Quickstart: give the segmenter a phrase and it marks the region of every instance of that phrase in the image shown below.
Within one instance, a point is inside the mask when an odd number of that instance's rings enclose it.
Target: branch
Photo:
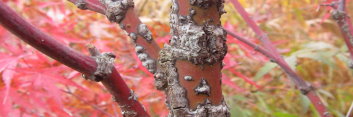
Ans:
[[[275,57],[271,54],[273,53],[271,53],[261,46],[258,45],[250,41],[249,40],[242,37],[228,30],[227,29],[227,34],[228,34],[233,37],[242,42],[253,48],[254,50],[259,52],[265,56],[271,59]]]
[[[289,77],[299,89],[301,93],[305,95],[309,98],[316,109],[322,117],[331,117],[331,116],[322,102],[313,89],[314,89],[311,85],[303,80],[294,70],[289,67],[288,63],[284,60],[270,41],[266,33],[263,32],[250,17],[249,15],[238,1],[239,0],[230,0],[240,15],[242,16],[245,21],[253,30],[259,38],[262,43],[264,44],[264,49],[265,47],[266,51],[262,50],[263,54],[271,59],[272,61],[277,63],[286,73]],[[260,52],[258,48],[261,48],[256,45],[254,49]],[[238,37],[237,40],[241,36],[236,36]],[[242,39],[243,41],[247,39]]]
[[[348,17],[345,5],[346,1],[344,0],[340,0],[336,3],[332,2],[330,6],[334,9],[332,10],[331,14],[332,18],[336,21],[339,27],[344,38],[344,40],[347,46],[350,53],[351,59],[349,66],[352,70],[353,68],[353,26],[349,16]]]
[[[307,83],[291,69],[285,61],[280,61],[276,60],[276,58],[274,54],[262,47],[230,31],[227,31],[228,34],[240,41],[246,44],[254,49],[254,50],[259,52],[278,64],[291,79],[296,85],[298,87],[302,94],[306,95],[313,104],[322,117],[331,117],[320,99],[315,93],[314,89],[311,85]]]
[[[43,32],[26,21],[17,14],[17,13],[0,1],[0,23],[6,28],[21,39],[38,50],[50,57],[64,64],[69,67],[74,69],[84,74],[93,75],[96,71],[98,65],[93,58],[82,54],[58,42],[54,38]],[[126,114],[133,113],[139,116],[148,116],[142,105],[136,100],[128,98],[132,96],[131,91],[114,67],[110,76],[102,80],[103,85],[108,89],[115,99],[115,100],[120,106],[122,110]]]
[[[252,19],[242,6],[238,1],[239,0],[230,0],[231,2],[234,6],[238,12],[243,18],[244,20],[249,26],[256,34],[259,39],[264,45],[264,47],[272,53],[274,53],[274,56],[279,59],[281,58],[280,54],[278,53],[276,49],[270,41],[266,33],[263,32]]]
[[[157,67],[156,63],[160,49],[155,40],[153,40],[152,35],[150,31],[147,26],[141,22],[139,18],[135,13],[133,8],[134,6],[133,0],[68,0],[75,4],[79,8],[84,10],[86,9],[100,13],[106,15],[111,22],[115,22],[119,24],[121,28],[125,30],[134,42],[136,46],[136,52],[143,65],[147,68],[149,72],[154,73],[157,71]]]

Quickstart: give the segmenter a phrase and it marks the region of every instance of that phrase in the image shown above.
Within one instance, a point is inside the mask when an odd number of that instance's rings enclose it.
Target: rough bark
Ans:
[[[221,77],[222,61],[227,51],[226,40],[226,31],[221,27],[219,18],[224,13],[223,8],[224,0],[172,0],[172,9],[170,21],[172,37],[169,44],[165,44],[164,48],[160,51],[160,56],[158,60],[158,70],[155,74],[155,84],[157,89],[165,91],[167,98],[166,102],[170,111],[169,116],[173,117],[182,116],[211,117],[224,117],[231,116],[222,95],[221,84]]]
[[[167,43],[161,53],[152,38],[151,34],[148,30],[146,25],[142,24],[132,10],[134,6],[132,0],[101,0],[99,4],[94,0],[69,0],[77,5],[79,8],[92,10],[106,15],[110,21],[119,23],[121,28],[126,30],[136,45],[135,49],[138,57],[146,68],[155,75],[155,84],[157,89],[166,91],[167,97],[167,104],[170,109],[170,116],[229,116],[228,108],[223,99],[221,88],[221,77],[222,61],[227,49],[225,42],[226,33],[220,25],[220,16],[224,13],[223,6],[224,0],[172,0],[173,6],[171,16],[172,39],[170,41],[170,45]],[[155,61],[159,53],[158,63],[157,67]]]

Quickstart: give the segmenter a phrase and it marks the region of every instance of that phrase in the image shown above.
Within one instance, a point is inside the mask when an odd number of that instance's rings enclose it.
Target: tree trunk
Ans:
[[[231,116],[222,95],[221,84],[221,77],[222,61],[227,51],[226,40],[226,31],[221,27],[220,16],[224,13],[223,6],[224,0],[172,0],[172,11],[170,17],[171,32],[172,36],[169,44],[165,44],[164,48],[161,50],[158,62],[158,70],[155,74],[156,85],[157,89],[165,91],[167,100],[166,102],[170,111],[169,116],[199,116],[203,117],[208,116],[213,117],[217,116],[224,117]]]

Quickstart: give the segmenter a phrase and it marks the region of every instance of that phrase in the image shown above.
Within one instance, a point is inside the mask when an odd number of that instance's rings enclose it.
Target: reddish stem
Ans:
[[[339,0],[337,4],[337,6],[333,5],[333,10],[331,14],[333,19],[337,22],[338,25],[343,36],[345,42],[348,48],[349,52],[351,56],[351,61],[350,65],[349,65],[352,70],[353,68],[353,26],[349,16],[347,16],[347,13],[345,5],[346,1],[344,0]],[[333,4],[335,3],[330,3]]]
[[[230,35],[242,42],[253,48],[257,51],[261,53],[270,59],[275,62],[280,66],[299,89],[301,93],[307,96],[314,106],[319,113],[321,117],[331,117],[325,106],[320,99],[316,94],[312,87],[307,83],[298,75],[297,75],[295,71],[289,67],[288,63],[281,57],[274,47],[270,41],[269,41],[267,36],[264,36],[266,37],[259,40],[264,41],[265,41],[264,44],[270,44],[269,48],[264,48],[250,41],[249,40],[237,35],[233,32],[227,31],[229,35]],[[241,7],[239,12],[243,12],[242,16],[246,16],[249,21],[248,24],[252,26],[258,28],[254,28],[254,29],[263,35],[267,35],[261,31],[257,26],[250,18],[244,9],[239,3],[237,0],[236,3],[238,3],[237,7]],[[272,52],[267,50],[271,50],[272,47]],[[230,1],[234,1],[236,0],[232,0]]]
[[[84,55],[64,45],[57,41],[52,37],[27,22],[14,11],[3,3],[4,2],[0,1],[0,23],[6,28],[21,39],[30,45],[52,58],[64,64],[69,67],[74,69],[84,74],[92,74],[95,72],[97,65],[94,59],[89,56]],[[102,81],[103,85],[107,88],[122,108],[122,111],[132,111],[136,112],[140,116],[149,116],[147,112],[145,111],[143,107],[138,101],[129,99],[130,95],[130,90],[124,81],[116,70],[117,69],[113,69],[113,73],[112,73],[111,77],[107,78]]]
[[[281,58],[279,53],[278,53],[276,49],[271,42],[270,42],[268,37],[267,34],[262,31],[257,25],[253,19],[252,21],[252,19],[242,6],[238,1],[239,0],[230,0],[231,2],[234,6],[238,12],[243,18],[245,21],[256,34],[257,36],[264,45],[264,47],[270,51],[270,52],[275,54],[273,55],[277,58]]]

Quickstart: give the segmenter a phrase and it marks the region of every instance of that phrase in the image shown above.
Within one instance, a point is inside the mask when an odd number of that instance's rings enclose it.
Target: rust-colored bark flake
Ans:
[[[221,64],[217,63],[213,65],[195,65],[187,61],[176,61],[176,66],[178,69],[179,78],[178,79],[183,87],[185,87],[187,94],[186,94],[189,101],[189,105],[192,109],[196,109],[199,104],[203,103],[206,99],[210,100],[211,104],[214,105],[218,105],[222,103],[223,95],[222,97],[221,88],[221,83],[220,85],[221,79]],[[203,79],[206,80],[206,81],[210,88],[210,95],[199,95],[194,91]],[[190,76],[194,79],[192,81],[188,81],[183,78],[186,76]]]

